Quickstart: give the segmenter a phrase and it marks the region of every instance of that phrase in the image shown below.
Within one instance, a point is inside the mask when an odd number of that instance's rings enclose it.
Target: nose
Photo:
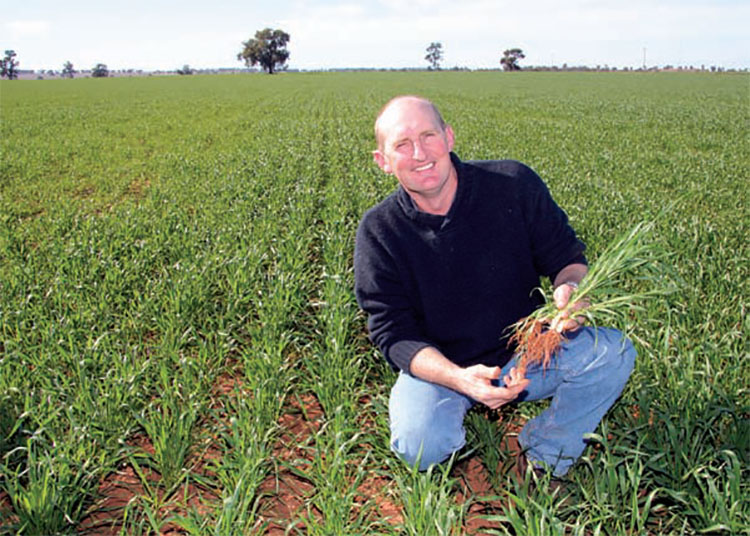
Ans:
[[[413,160],[421,160],[425,158],[425,153],[422,144],[420,140],[416,140],[413,145]]]

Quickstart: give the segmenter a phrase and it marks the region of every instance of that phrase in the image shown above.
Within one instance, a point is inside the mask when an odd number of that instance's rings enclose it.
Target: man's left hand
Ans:
[[[585,322],[585,316],[575,314],[576,311],[580,311],[584,309],[588,306],[587,302],[583,301],[576,304],[571,311],[564,312],[550,327],[559,332],[574,331],[580,328]],[[575,286],[563,283],[554,290],[553,297],[556,307],[561,310],[567,306],[571,296],[575,290]]]

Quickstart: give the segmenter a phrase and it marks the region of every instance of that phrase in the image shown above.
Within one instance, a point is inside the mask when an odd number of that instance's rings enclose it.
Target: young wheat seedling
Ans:
[[[550,360],[565,338],[560,328],[566,318],[583,317],[593,324],[614,323],[625,319],[629,311],[640,308],[639,301],[665,292],[659,287],[641,291],[628,292],[619,287],[625,277],[643,273],[640,278],[648,278],[644,273],[654,270],[656,257],[653,243],[644,239],[656,224],[652,221],[647,223],[641,222],[611,245],[590,267],[589,271],[571,295],[567,305],[559,310],[553,300],[547,300],[543,306],[510,327],[512,333],[508,344],[514,344],[521,355],[518,368],[521,375],[525,376],[527,367],[533,363],[541,363],[543,367],[549,366]]]

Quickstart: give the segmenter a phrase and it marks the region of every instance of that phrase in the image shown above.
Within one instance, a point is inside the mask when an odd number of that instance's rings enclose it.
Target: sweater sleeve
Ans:
[[[389,363],[395,369],[410,373],[410,364],[417,352],[426,347],[435,345],[425,337],[421,328],[417,313],[410,299],[405,285],[399,272],[396,260],[384,241],[382,232],[376,218],[365,216],[361,222],[357,233],[354,258],[355,292],[359,305],[368,315],[368,328],[371,340],[378,346]]]
[[[519,188],[527,231],[531,241],[533,261],[538,273],[553,280],[558,272],[571,263],[587,263],[584,253],[585,246],[578,238],[569,223],[567,215],[554,201],[546,185],[534,171],[520,163],[521,169],[519,175],[521,183]]]

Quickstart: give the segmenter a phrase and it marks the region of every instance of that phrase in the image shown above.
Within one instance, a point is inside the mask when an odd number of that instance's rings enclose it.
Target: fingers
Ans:
[[[479,376],[491,380],[500,378],[501,371],[501,367],[489,367],[482,365],[475,365],[476,371]]]
[[[555,304],[558,309],[563,309],[567,304],[574,290],[572,287],[566,284],[562,284],[555,289],[553,293],[553,297]]]
[[[508,379],[506,376],[506,385],[505,389],[510,393],[514,394],[513,399],[517,396],[529,385],[530,380],[525,378],[512,381],[508,383]]]
[[[524,377],[516,367],[512,367],[509,372],[509,374],[504,377],[504,382],[507,387],[515,386],[526,379]]]
[[[488,376],[492,379],[497,379],[500,377],[501,373],[502,372],[500,367],[492,367],[490,370],[490,376]]]
[[[478,401],[493,409],[497,408],[516,399],[519,395],[529,384],[529,380],[523,377],[516,367],[512,367],[508,374],[503,377],[503,382],[505,386],[498,387],[490,384],[487,380],[499,378],[501,373],[501,367],[488,367],[481,365],[475,365],[473,369],[477,382],[468,394]]]
[[[551,328],[554,329],[559,333],[562,333],[568,331],[574,331],[578,329],[585,324],[585,320],[586,320],[584,316],[574,316],[576,317],[566,319],[558,322]]]
[[[585,309],[590,306],[590,302],[586,300],[582,300],[575,303],[574,303],[572,307],[569,309],[572,311],[580,311]]]
[[[509,374],[504,377],[505,388],[514,400],[528,385],[530,380],[522,376],[516,367],[512,367],[509,372]]]
[[[567,284],[562,284],[555,289],[553,293],[553,299],[557,308],[562,309],[567,306],[571,296],[575,292],[574,288]],[[588,301],[577,301],[571,309],[572,311],[583,309],[589,306]]]
[[[573,304],[568,310],[562,311],[556,315],[550,324],[550,329],[557,331],[559,333],[566,331],[574,331],[584,325],[586,320],[586,315],[576,313],[585,310],[590,304],[586,301],[582,301]]]
[[[505,404],[512,402],[521,394],[528,384],[529,380],[525,379],[509,387],[500,387],[494,388],[492,393],[485,400],[481,401],[490,408],[495,409]]]
[[[573,319],[569,319],[557,323],[554,327],[554,330],[558,332],[558,333],[562,333],[568,331],[573,331],[581,325]]]

